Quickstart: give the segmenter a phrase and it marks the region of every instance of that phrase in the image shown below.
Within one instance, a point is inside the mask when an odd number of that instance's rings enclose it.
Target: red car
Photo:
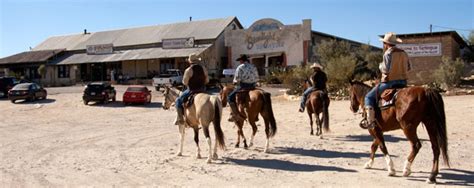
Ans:
[[[151,103],[151,91],[145,86],[129,86],[126,91],[123,95],[123,104],[125,105],[133,103]]]

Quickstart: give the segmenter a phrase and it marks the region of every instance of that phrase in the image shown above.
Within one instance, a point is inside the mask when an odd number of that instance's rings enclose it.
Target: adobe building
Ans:
[[[236,68],[240,62],[234,61],[242,54],[248,55],[252,63],[256,65],[260,75],[263,76],[271,69],[275,67],[282,67],[302,65],[313,62],[316,62],[317,56],[314,49],[324,40],[331,40],[346,41],[353,47],[359,47],[365,44],[354,41],[312,30],[311,19],[304,19],[301,24],[285,25],[279,21],[271,18],[266,18],[254,22],[248,29],[230,30],[226,30],[225,37],[225,45],[227,49],[229,59],[227,69]],[[381,50],[380,48],[372,47],[375,50]]]
[[[413,84],[421,84],[428,79],[432,79],[431,75],[439,66],[442,62],[442,58],[446,57],[453,60],[460,59],[465,51],[470,50],[468,45],[458,33],[454,31],[446,31],[442,32],[421,33],[403,34],[398,34],[398,37],[402,39],[404,43],[396,45],[400,48],[405,50],[408,54],[412,69],[409,73],[409,82]]]
[[[37,69],[37,61],[47,65],[47,72],[41,83],[51,86],[73,85],[77,82],[100,81],[109,81],[114,76],[117,80],[117,75],[142,81],[147,81],[154,76],[162,73],[169,69],[179,69],[184,70],[188,65],[186,59],[192,52],[201,56],[203,65],[207,67],[210,77],[215,76],[222,71],[222,65],[227,65],[227,54],[224,47],[224,30],[242,29],[242,26],[236,17],[224,18],[159,25],[97,32],[86,32],[76,34],[50,37],[30,51],[21,53],[8,57],[0,59],[0,67],[6,68],[5,75],[17,70],[22,74]],[[37,59],[31,55],[43,51],[56,51],[61,50],[61,55]],[[29,62],[21,61],[17,62],[17,59],[27,59]]]

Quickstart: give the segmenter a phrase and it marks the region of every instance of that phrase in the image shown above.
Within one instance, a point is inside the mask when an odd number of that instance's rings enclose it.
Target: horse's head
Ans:
[[[220,85],[220,90],[221,88],[219,95],[220,98],[222,102],[223,107],[226,107],[227,103],[227,97],[230,93],[231,92],[234,90],[234,87],[230,85],[228,85],[224,86]]]
[[[359,109],[364,103],[364,98],[366,94],[371,88],[365,84],[361,82],[355,81],[350,81],[349,91],[350,103],[350,110],[355,113],[359,111]]]
[[[164,98],[163,105],[163,109],[168,110],[174,102],[177,96],[176,95],[172,89],[168,86],[164,86],[164,90],[163,92]]]

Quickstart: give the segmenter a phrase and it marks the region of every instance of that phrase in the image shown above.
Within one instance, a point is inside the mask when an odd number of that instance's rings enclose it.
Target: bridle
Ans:
[[[165,103],[168,102],[169,102],[171,103],[170,107],[175,99],[176,101],[176,99],[182,92],[180,91],[176,92],[175,90],[171,88],[167,88],[164,94],[165,96]]]

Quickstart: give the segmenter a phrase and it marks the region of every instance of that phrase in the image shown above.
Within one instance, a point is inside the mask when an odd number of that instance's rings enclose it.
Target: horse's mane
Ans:
[[[354,88],[356,90],[360,91],[360,93],[367,93],[372,87],[360,81],[352,81],[350,82],[351,84]]]

